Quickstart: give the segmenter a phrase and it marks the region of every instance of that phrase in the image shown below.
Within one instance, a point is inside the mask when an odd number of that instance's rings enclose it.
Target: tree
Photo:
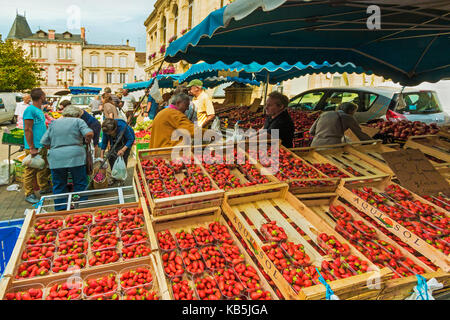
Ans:
[[[17,92],[31,89],[39,85],[40,80],[40,69],[36,63],[32,61],[23,48],[19,45],[15,45],[12,40],[9,39],[4,42],[0,40],[0,92]]]

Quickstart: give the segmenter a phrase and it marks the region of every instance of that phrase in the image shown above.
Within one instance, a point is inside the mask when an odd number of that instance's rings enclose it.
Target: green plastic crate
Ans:
[[[137,152],[139,150],[149,149],[149,143],[136,143],[136,148]]]
[[[23,145],[24,143],[24,131],[25,130],[16,128],[12,130],[11,131],[10,133],[6,133],[4,132],[2,136],[2,143],[8,144],[12,144]]]

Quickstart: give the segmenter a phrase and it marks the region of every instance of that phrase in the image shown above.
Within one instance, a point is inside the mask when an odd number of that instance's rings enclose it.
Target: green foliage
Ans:
[[[27,90],[39,86],[40,76],[39,78],[40,70],[37,64],[33,61],[21,46],[15,45],[12,40],[7,40],[4,42],[0,41],[0,92],[15,92]]]

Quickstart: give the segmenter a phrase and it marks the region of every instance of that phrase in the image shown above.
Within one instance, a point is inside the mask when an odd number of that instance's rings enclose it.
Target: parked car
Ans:
[[[60,106],[59,105],[62,101],[67,100],[71,101],[71,104],[78,107],[82,109],[88,109],[89,107],[90,102],[94,99],[95,99],[96,95],[88,94],[79,94],[75,95],[69,94],[71,95],[62,96],[59,101],[58,103],[58,107]]]
[[[450,118],[448,114],[444,112],[435,91],[429,90],[404,89],[402,93],[400,88],[382,87],[332,87],[328,88],[319,88],[306,91],[290,99],[289,107],[298,108],[305,111],[329,111],[336,110],[341,103],[348,102],[356,103],[358,107],[355,117],[359,123],[365,123],[377,119],[386,119],[386,113],[391,118],[407,119],[413,121],[421,121],[428,124],[433,122],[442,125],[450,123]]]
[[[0,93],[0,123],[3,123],[9,121],[12,123],[15,123],[15,115],[14,115],[17,102],[21,102],[23,100],[22,98],[22,94],[18,93],[8,92],[4,92]]]

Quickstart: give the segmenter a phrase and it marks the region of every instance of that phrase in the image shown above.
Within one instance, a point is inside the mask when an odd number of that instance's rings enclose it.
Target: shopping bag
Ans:
[[[158,103],[164,102],[161,94],[159,90],[159,86],[158,81],[159,80],[155,79],[153,84],[149,92],[150,96]]]
[[[22,162],[23,165],[29,167],[34,168],[40,170],[44,169],[45,165],[46,165],[44,160],[39,154],[34,157],[31,156],[31,154],[27,155]]]
[[[116,179],[117,180],[122,180],[122,181],[126,180],[127,176],[127,168],[124,160],[121,156],[117,158],[113,166],[111,173],[112,178]]]

